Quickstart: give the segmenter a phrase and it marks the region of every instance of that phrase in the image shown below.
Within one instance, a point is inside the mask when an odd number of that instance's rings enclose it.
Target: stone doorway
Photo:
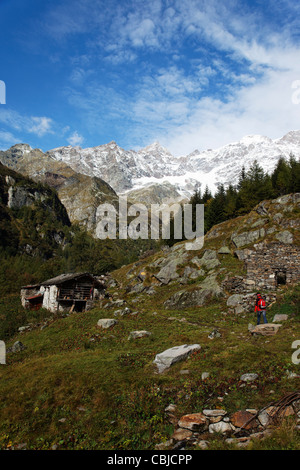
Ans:
[[[276,285],[276,286],[281,285],[286,285],[286,270],[280,270],[282,271],[278,271],[275,273]]]

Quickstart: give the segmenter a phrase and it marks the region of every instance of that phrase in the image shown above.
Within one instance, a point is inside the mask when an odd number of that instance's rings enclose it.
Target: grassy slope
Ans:
[[[32,331],[17,335],[8,342],[9,347],[18,339],[27,346],[27,350],[7,356],[7,366],[0,366],[0,447],[5,448],[23,443],[33,449],[48,449],[54,445],[61,449],[153,449],[156,444],[170,437],[174,429],[164,418],[164,409],[171,403],[178,405],[178,415],[200,411],[204,408],[224,407],[229,413],[246,408],[261,408],[290,391],[299,390],[300,379],[288,379],[286,371],[299,373],[299,366],[292,364],[292,341],[300,339],[300,286],[279,291],[278,302],[267,312],[270,321],[275,313],[289,313],[290,319],[283,324],[275,338],[253,337],[248,333],[248,322],[255,323],[254,313],[249,313],[241,316],[227,315],[226,299],[198,308],[190,308],[183,310],[165,310],[162,303],[179,289],[177,284],[160,287],[154,296],[125,294],[129,280],[126,276],[132,265],[121,268],[113,274],[123,286],[110,290],[118,297],[125,298],[132,311],[139,314],[120,317],[118,324],[109,330],[99,330],[96,325],[99,318],[113,318],[114,310],[97,308],[87,313],[75,313],[67,317],[54,319],[45,329],[36,328]],[[156,354],[170,347],[187,343],[199,343],[202,349],[185,362],[178,363],[161,375],[156,374],[152,364]],[[284,428],[263,443],[254,443],[252,448],[283,449],[300,448],[299,435],[290,428]],[[219,258],[227,272],[242,274],[242,264],[236,258],[225,256]],[[227,240],[236,222],[232,221],[222,224],[224,239],[210,239],[204,248],[213,248]],[[239,377],[246,372],[256,372],[259,376],[257,382],[244,386]],[[128,334],[134,330],[147,330],[152,333],[151,337],[128,341]],[[209,436],[213,441],[211,448],[226,448],[219,438]],[[207,337],[217,327],[223,336],[212,340]],[[157,254],[137,267],[136,271],[147,267]],[[202,372],[210,372],[209,380],[201,380]],[[187,287],[192,289],[198,285],[196,280]],[[188,368],[189,374],[180,374]]]

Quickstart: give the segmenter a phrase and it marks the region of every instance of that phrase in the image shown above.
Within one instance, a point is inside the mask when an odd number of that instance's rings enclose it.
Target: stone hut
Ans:
[[[83,311],[88,310],[93,307],[94,301],[103,298],[105,291],[105,287],[104,282],[87,273],[72,273],[70,274],[63,274],[39,284],[26,286],[22,287],[21,292],[21,301],[24,308],[33,309],[45,308],[53,313],[60,311]]]
[[[247,278],[246,282],[253,284],[256,288],[270,290],[276,290],[277,287],[281,285],[290,285],[300,283],[300,246],[289,244],[289,245],[276,242],[272,243],[264,244],[260,244],[256,246],[256,250],[249,250],[245,261],[247,272]]]

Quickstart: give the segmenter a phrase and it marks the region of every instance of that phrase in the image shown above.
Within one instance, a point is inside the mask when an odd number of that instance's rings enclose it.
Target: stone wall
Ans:
[[[56,313],[58,310],[58,303],[57,301],[58,287],[54,285],[52,286],[46,286],[44,294],[43,303],[43,307],[53,313]],[[64,309],[59,308],[60,312]]]
[[[280,282],[287,285],[296,284],[300,282],[300,247],[295,245],[289,245],[277,243],[271,243],[269,244],[261,244],[256,246],[256,250],[251,251],[246,258],[245,261],[247,272],[245,283],[253,284],[250,287],[260,290],[264,289],[269,290],[275,290]]]

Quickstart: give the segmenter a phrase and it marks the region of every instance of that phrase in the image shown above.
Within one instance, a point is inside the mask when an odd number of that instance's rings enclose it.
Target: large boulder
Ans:
[[[178,346],[168,349],[161,353],[157,354],[153,362],[157,367],[159,373],[161,373],[179,361],[185,360],[190,354],[202,348],[199,344],[188,345],[186,344],[184,345]]]
[[[293,237],[292,233],[287,230],[280,232],[277,234],[276,234],[275,238],[282,243],[287,244],[292,244],[293,242]]]
[[[190,261],[193,263],[199,268],[203,267],[204,268],[208,270],[208,271],[214,269],[219,266],[221,264],[217,257],[217,253],[216,251],[211,249],[206,249],[201,259],[197,258],[199,257],[195,257]]]
[[[215,277],[216,276],[212,275],[205,278],[205,279],[197,289],[191,290],[185,290],[179,291],[172,295],[164,304],[165,308],[168,309],[184,308],[202,306],[212,299],[222,297],[224,294],[222,289],[217,282]]]
[[[260,229],[248,232],[244,232],[240,234],[236,235],[237,234],[233,234],[232,239],[233,242],[237,248],[253,243],[259,239],[259,238],[263,238],[265,235],[265,230],[266,229],[262,228]]]
[[[276,335],[279,329],[282,325],[280,324],[269,323],[267,324],[261,324],[256,326],[252,329],[251,330],[251,334],[253,335],[272,336]]]
[[[208,288],[206,289],[198,289],[191,291],[181,291],[177,292],[168,299],[164,304],[165,308],[168,309],[184,308],[202,306],[209,301],[214,298],[223,295],[221,289]]]
[[[242,304],[243,299],[243,295],[239,294],[234,294],[228,298],[227,302],[227,306],[230,307],[236,307]]]
[[[187,259],[188,253],[183,252],[183,248],[179,246],[177,250],[173,250],[167,257],[163,257],[158,259],[149,266],[155,267],[159,267],[160,271],[154,275],[161,283],[166,284],[175,279],[179,277],[177,270],[179,265],[184,263]]]
[[[177,272],[177,266],[178,264],[176,260],[171,260],[167,265],[161,268],[161,269],[155,276],[158,280],[164,284],[167,284],[172,280],[176,279],[180,276]]]

